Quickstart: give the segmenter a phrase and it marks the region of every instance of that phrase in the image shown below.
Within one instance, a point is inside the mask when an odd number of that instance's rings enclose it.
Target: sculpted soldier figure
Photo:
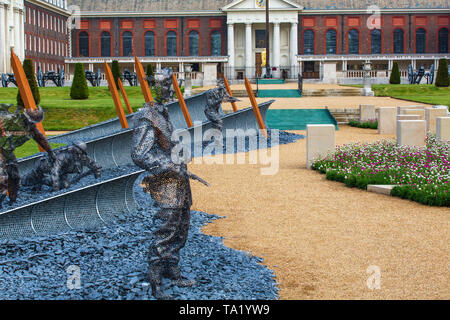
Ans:
[[[15,113],[10,112],[11,105],[2,104],[0,107],[0,156],[4,166],[7,176],[7,189],[11,204],[16,201],[20,184],[20,179],[17,161],[14,152],[16,148],[21,146],[32,138],[47,152],[50,160],[55,161],[55,156],[48,142],[43,134],[37,129],[36,124],[44,120],[44,112],[40,107],[34,111],[30,111],[21,106],[17,106]]]
[[[206,92],[206,101],[207,103],[204,112],[208,120],[212,122],[212,127],[222,132],[223,125],[223,121],[220,113],[220,109],[222,102],[235,102],[240,101],[230,95],[229,95],[226,89],[222,78],[218,82],[217,88],[211,89]]]
[[[162,292],[162,277],[171,278],[176,286],[192,286],[196,282],[183,277],[179,266],[180,251],[185,245],[188,235],[190,220],[190,209],[192,202],[190,179],[196,179],[207,185],[207,183],[196,176],[188,172],[186,163],[175,163],[172,158],[172,151],[176,145],[172,140],[173,127],[169,117],[167,106],[165,105],[170,98],[170,88],[172,81],[172,69],[166,68],[155,73],[155,88],[157,92],[156,102],[152,104],[146,103],[137,116],[134,129],[132,158],[135,164],[149,173],[142,183],[144,191],[150,194],[154,201],[154,205],[158,212],[155,218],[155,223],[158,227],[153,236],[153,242],[150,247],[149,254],[149,265],[148,276],[152,289],[152,294],[158,299],[167,299],[171,297]]]
[[[53,162],[46,158],[41,158],[39,162],[36,163],[34,168],[24,179],[23,185],[32,186],[38,191],[42,185],[47,185],[52,187],[53,191],[58,191],[64,188],[69,188],[72,184],[76,183],[84,177],[93,174],[96,179],[101,176],[101,167],[91,160],[87,154],[87,145],[83,142],[75,142],[73,145],[63,150],[56,152],[56,158]],[[82,173],[85,167],[89,168],[88,172]],[[76,175],[74,179],[70,180],[71,176],[75,174]]]

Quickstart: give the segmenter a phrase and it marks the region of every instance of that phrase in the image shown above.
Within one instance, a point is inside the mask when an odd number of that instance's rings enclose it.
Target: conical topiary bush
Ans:
[[[399,67],[397,62],[395,62],[394,61],[393,66],[391,73],[390,80],[390,84],[399,84],[401,83]]]
[[[84,68],[82,63],[78,63],[75,65],[75,69],[74,76],[72,86],[71,85],[70,97],[75,100],[81,100],[88,99],[89,95],[88,85],[86,80]]]
[[[40,95],[38,85],[36,79],[34,67],[33,62],[31,59],[25,59],[23,63],[23,67],[24,71],[29,83],[36,105],[39,105],[40,101]],[[24,104],[21,97],[20,92],[18,92],[17,97],[17,105],[25,106],[24,105]]]
[[[118,79],[121,79],[121,75],[120,68],[119,64],[117,60],[113,60],[112,63],[112,74],[115,81],[116,86],[118,87]]]
[[[449,83],[448,64],[447,59],[444,58],[439,60],[439,64],[435,85],[438,87],[449,87]]]

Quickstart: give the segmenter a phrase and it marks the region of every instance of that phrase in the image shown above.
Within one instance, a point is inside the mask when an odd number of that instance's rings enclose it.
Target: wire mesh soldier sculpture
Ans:
[[[223,127],[223,123],[222,116],[220,110],[222,102],[236,102],[241,100],[232,97],[227,91],[223,79],[219,79],[217,84],[217,88],[211,89],[206,92],[206,104],[204,112],[207,119],[212,122],[212,128],[222,132]]]
[[[173,127],[170,120],[166,104],[170,99],[170,95],[173,71],[169,68],[165,68],[155,73],[155,84],[154,89],[158,92],[153,104],[146,103],[137,115],[134,129],[132,158],[135,164],[149,173],[143,180],[142,184],[145,192],[150,194],[154,201],[154,205],[158,212],[154,218],[157,229],[153,235],[153,242],[150,247],[148,259],[149,263],[148,278],[150,282],[153,296],[158,299],[167,299],[171,298],[164,293],[161,286],[163,277],[171,279],[176,286],[190,286],[195,285],[195,281],[188,279],[181,275],[179,264],[180,251],[185,245],[188,235],[190,220],[190,209],[192,202],[190,179],[194,179],[208,185],[204,180],[187,171],[187,161],[175,163],[172,157],[172,152],[176,145],[172,140]]]
[[[0,107],[0,156],[7,175],[7,189],[10,202],[13,203],[17,200],[18,192],[20,185],[20,178],[17,160],[14,152],[16,148],[21,146],[32,138],[46,151],[51,161],[55,161],[55,156],[48,142],[43,134],[37,129],[36,124],[44,120],[44,112],[40,107],[33,111],[27,110],[22,106],[18,105],[14,114],[10,112],[11,105],[2,104]]]
[[[2,208],[3,202],[7,195],[8,181],[8,176],[6,170],[2,161],[0,159],[0,209]]]
[[[74,142],[71,146],[64,150],[56,151],[56,158],[53,162],[46,158],[41,158],[35,165],[33,169],[24,179],[23,185],[28,186],[33,186],[35,190],[39,190],[43,184],[52,187],[52,191],[58,191],[62,189],[67,188],[81,180],[82,178],[92,174],[97,180],[101,175],[101,167],[91,160],[87,153],[87,145],[83,142]],[[83,173],[84,167],[88,167],[89,170]],[[74,175],[76,176],[72,179],[70,178]]]

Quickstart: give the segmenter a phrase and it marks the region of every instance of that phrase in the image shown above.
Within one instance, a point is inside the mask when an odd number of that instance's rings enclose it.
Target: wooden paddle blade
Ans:
[[[233,97],[231,89],[228,81],[226,77],[224,76],[223,78],[226,90],[227,90],[228,94],[232,97]],[[231,102],[232,106],[234,112],[237,112],[238,110],[237,106],[235,102]]]
[[[19,90],[22,100],[24,103],[24,107],[29,110],[36,110],[36,103],[33,96],[29,83],[24,71],[22,64],[16,54],[11,49],[11,64]],[[36,124],[36,126],[41,133],[45,136],[45,131],[42,122]],[[39,150],[42,152],[46,151],[39,145]]]
[[[106,62],[104,64],[105,68],[105,72],[109,87],[112,96],[116,109],[121,126],[125,129],[129,127],[122,105],[112,73],[110,68]]]
[[[181,92],[181,90],[178,84],[177,78],[176,78],[175,74],[173,74],[172,83],[173,81],[173,86],[179,102],[179,104],[182,110],[186,123],[189,128],[192,127],[193,127],[192,121],[188,110],[183,96]]]
[[[153,98],[150,89],[146,80],[145,79],[145,75],[144,70],[142,65],[137,57],[135,57],[135,66],[136,72],[144,98],[146,103],[153,103]]]
[[[263,120],[262,119],[259,108],[257,104],[256,99],[253,92],[252,87],[248,79],[246,77],[245,79],[245,84],[246,90],[250,99],[257,122],[260,129],[261,131],[262,129],[264,134],[267,138],[268,137],[266,128]]]
[[[119,89],[124,100],[125,104],[126,105],[128,114],[134,113],[133,112],[133,111],[130,104],[128,97],[123,85],[122,81],[119,79],[118,78],[118,83]]]

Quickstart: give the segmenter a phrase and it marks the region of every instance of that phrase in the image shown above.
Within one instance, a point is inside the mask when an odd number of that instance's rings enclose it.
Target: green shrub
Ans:
[[[86,80],[84,68],[82,63],[77,63],[75,66],[74,76],[71,88],[70,95],[71,99],[77,100],[81,100],[88,99],[89,95],[88,85]]]
[[[121,79],[121,75],[119,63],[117,60],[113,60],[112,63],[112,74],[116,84],[117,87],[118,85],[118,79]]]
[[[349,122],[349,125],[353,127],[364,128],[374,129],[378,129],[378,122],[375,118],[375,120],[370,120],[363,122],[361,122],[358,120],[351,119]]]
[[[391,73],[390,80],[390,84],[399,84],[401,83],[399,67],[397,62],[395,62],[394,61],[393,66]]]
[[[444,58],[439,60],[439,65],[437,74],[436,81],[435,85],[438,87],[449,87],[449,83],[448,66],[447,59]]]
[[[151,64],[148,64],[146,68],[146,73],[147,77],[151,78],[154,74],[153,68]]]
[[[40,101],[40,95],[38,85],[36,79],[35,72],[33,64],[33,61],[30,59],[25,59],[23,63],[23,67],[24,71],[29,83],[36,105],[39,105]],[[21,97],[20,92],[18,92],[17,97],[17,105],[25,106],[24,105],[24,104]]]

